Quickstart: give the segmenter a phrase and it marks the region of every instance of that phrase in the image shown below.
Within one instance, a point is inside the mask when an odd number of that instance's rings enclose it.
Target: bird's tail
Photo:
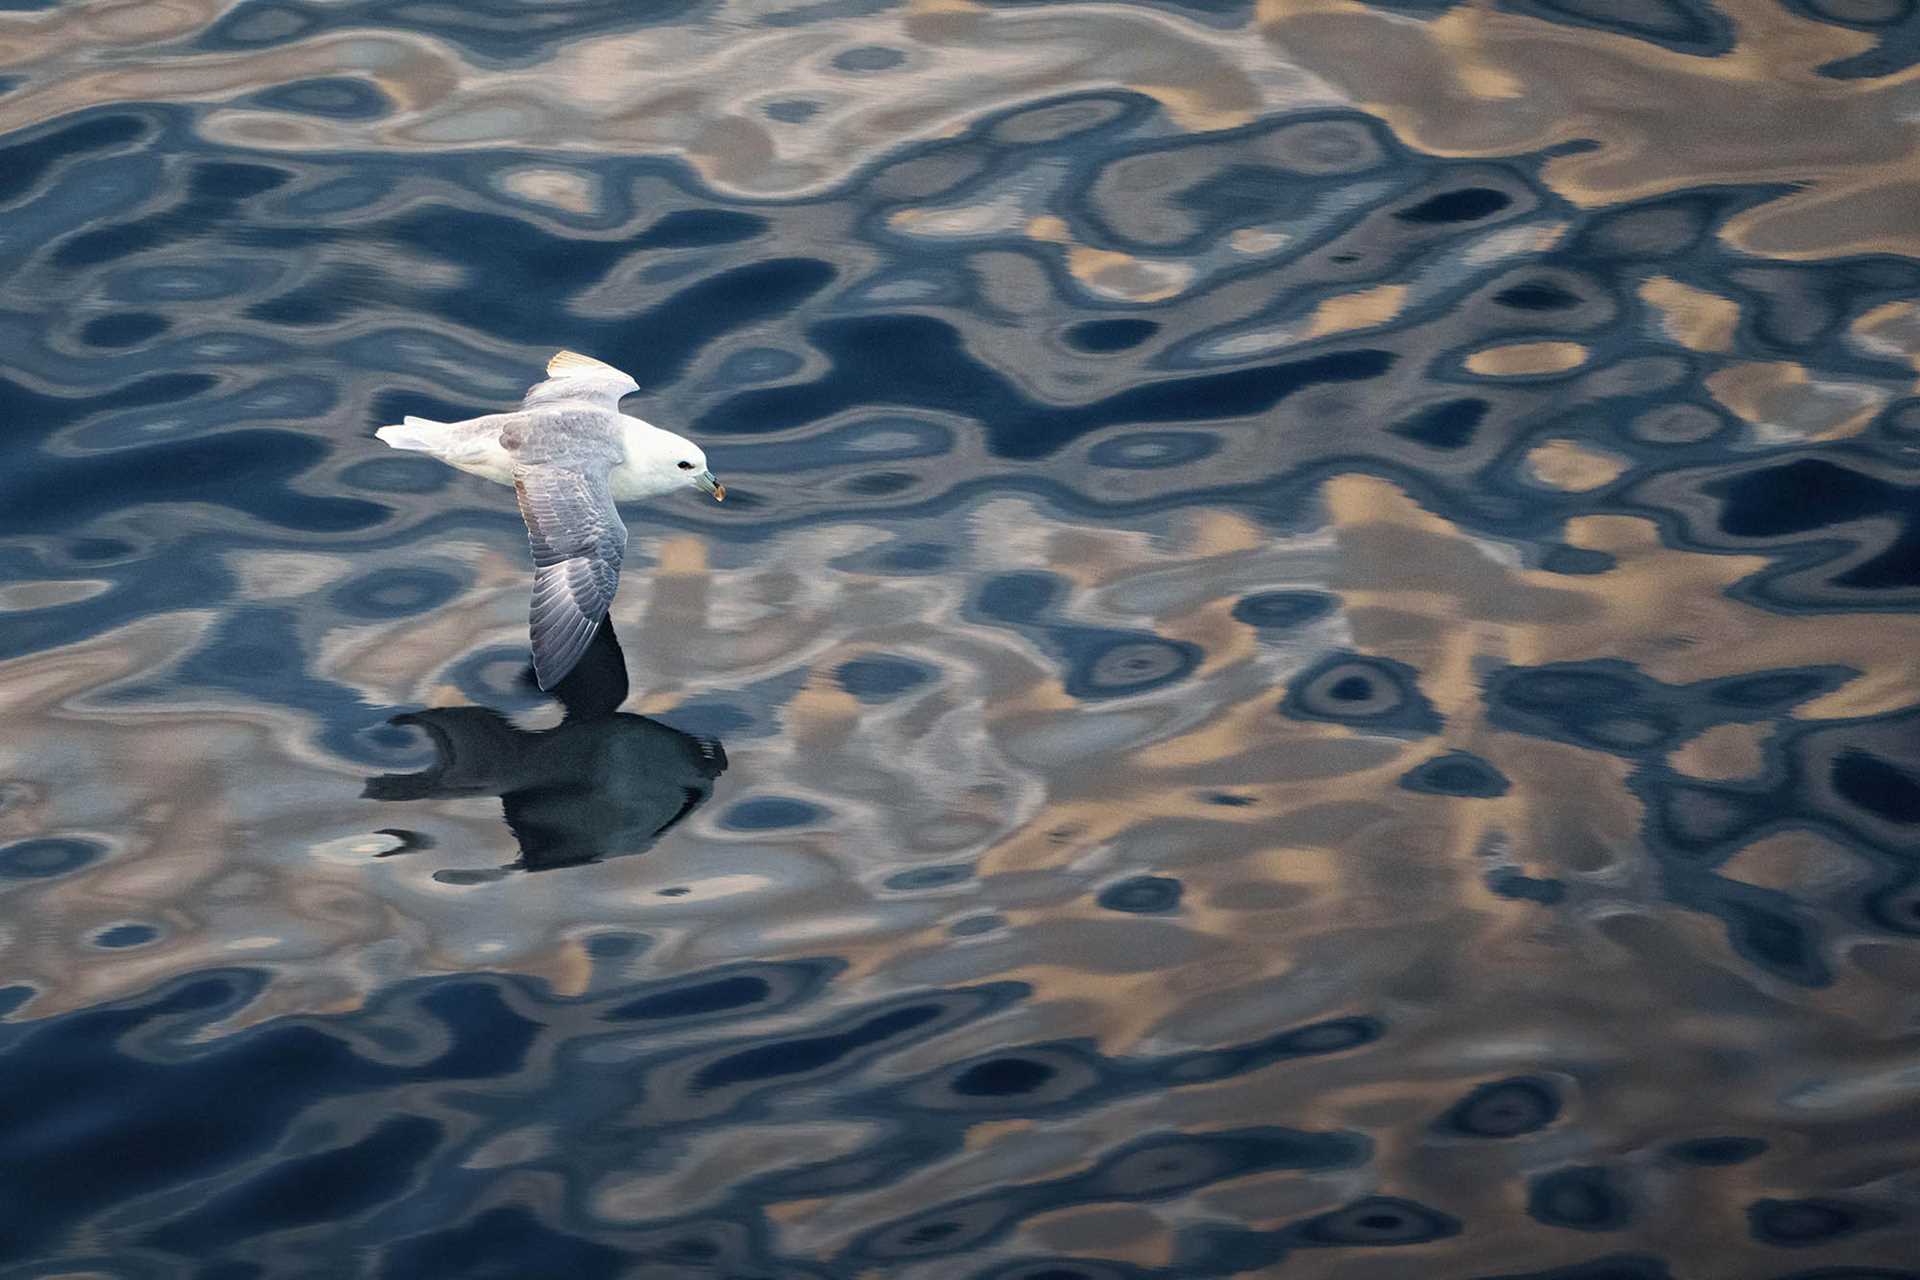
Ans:
[[[437,436],[445,430],[446,424],[414,416],[407,416],[402,424],[383,426],[375,432],[376,437],[397,449],[435,452],[437,445]]]

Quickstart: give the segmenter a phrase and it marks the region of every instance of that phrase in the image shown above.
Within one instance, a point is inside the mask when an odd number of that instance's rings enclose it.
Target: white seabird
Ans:
[[[703,451],[690,440],[619,412],[620,398],[640,390],[632,377],[588,356],[562,350],[547,363],[548,379],[530,388],[519,411],[446,424],[411,416],[374,434],[392,447],[426,453],[459,469],[514,488],[527,530],[536,569],[530,612],[530,638],[537,683],[547,691],[567,675],[588,646],[616,591],[628,532],[615,504],[656,496],[690,484],[723,501],[726,491],[712,474]]]

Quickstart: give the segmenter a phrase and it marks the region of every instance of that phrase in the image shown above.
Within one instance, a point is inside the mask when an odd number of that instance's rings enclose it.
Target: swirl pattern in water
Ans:
[[[1916,1277],[1920,947],[1920,194],[1912,147],[1920,21],[1908,0],[1072,0],[708,0],[656,4],[261,0],[71,5],[0,4],[0,1066],[0,1278],[626,1278],[1880,1280]],[[406,414],[451,421],[509,408],[562,346],[633,373],[631,411],[698,441],[731,492],[635,504],[621,592],[581,666],[548,698],[527,682],[527,539],[507,491],[373,438]]]

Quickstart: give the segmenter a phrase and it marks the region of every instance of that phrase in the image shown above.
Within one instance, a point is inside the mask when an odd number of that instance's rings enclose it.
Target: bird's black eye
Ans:
[[[677,464],[680,469],[685,470],[693,469],[694,464],[689,461],[682,461]]]

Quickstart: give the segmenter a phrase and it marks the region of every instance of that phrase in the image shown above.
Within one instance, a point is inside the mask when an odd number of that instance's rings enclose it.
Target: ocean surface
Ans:
[[[139,0],[0,0],[0,1280],[1204,1280],[1902,1280],[1920,1268],[1920,14],[1913,0],[1073,0]],[[509,410],[563,346],[632,372],[630,411],[701,442],[729,493],[638,504],[613,621],[555,698],[527,679],[528,545],[509,492],[375,440],[381,424]]]

